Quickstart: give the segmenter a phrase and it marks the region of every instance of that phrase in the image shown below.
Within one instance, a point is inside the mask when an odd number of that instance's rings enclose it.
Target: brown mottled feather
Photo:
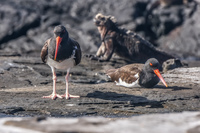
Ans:
[[[47,61],[48,49],[48,45],[50,44],[51,38],[47,40],[46,40],[43,47],[41,51],[41,58],[44,63],[48,62]]]
[[[108,77],[109,75],[112,81],[116,81],[118,82],[121,77],[121,80],[126,82],[127,83],[131,83],[135,82],[138,78],[134,76],[138,73],[141,72],[143,65],[144,64],[129,64],[131,65],[127,65],[117,69],[111,69],[106,71],[106,75],[107,73]]]

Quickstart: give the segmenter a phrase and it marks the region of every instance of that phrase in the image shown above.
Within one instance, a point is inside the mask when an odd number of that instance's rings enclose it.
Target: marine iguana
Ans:
[[[87,56],[93,60],[105,61],[109,61],[114,53],[115,53],[121,57],[122,57],[131,61],[143,63],[150,58],[156,58],[161,64],[165,61],[169,59],[174,59],[174,57],[173,56],[168,54],[163,51],[159,50],[152,45],[154,44],[152,44],[137,34],[132,31],[122,28],[118,27],[116,20],[113,16],[106,16],[100,13],[99,13],[94,17],[94,22],[97,27],[100,34],[102,43],[101,44],[98,50],[95,55],[91,55]]]

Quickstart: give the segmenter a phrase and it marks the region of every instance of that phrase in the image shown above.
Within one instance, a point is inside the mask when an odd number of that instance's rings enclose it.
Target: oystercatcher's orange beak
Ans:
[[[58,50],[60,44],[62,40],[62,39],[59,35],[56,39],[56,49],[54,59],[56,61]]]
[[[154,72],[160,79],[165,86],[168,87],[168,86],[160,73],[158,69],[155,69]]]

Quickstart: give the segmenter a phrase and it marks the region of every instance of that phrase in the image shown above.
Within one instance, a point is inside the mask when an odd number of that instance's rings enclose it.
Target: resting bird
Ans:
[[[116,82],[116,85],[120,85],[126,87],[136,87],[140,86],[144,87],[149,88],[154,86],[161,80],[166,87],[168,87],[166,83],[161,75],[159,71],[160,65],[160,64],[157,59],[153,58],[151,58],[147,60],[144,65],[142,64],[133,64],[127,65],[117,69],[112,69],[105,71],[109,78],[110,77],[112,81]]]
[[[43,96],[43,98],[50,98],[54,100],[55,99],[58,97],[59,98],[67,98],[65,99],[74,98],[78,98],[81,96],[70,95],[68,91],[68,84],[69,72],[71,68],[79,64],[81,60],[81,50],[79,45],[78,42],[77,42],[69,37],[68,33],[65,27],[61,25],[59,25],[54,28],[54,36],[46,41],[41,51],[41,57],[42,61],[50,66],[53,74],[53,91],[51,95],[47,96]],[[66,82],[66,92],[64,95],[60,95],[56,93],[56,70],[54,69],[62,69],[67,71],[66,78],[65,76]]]

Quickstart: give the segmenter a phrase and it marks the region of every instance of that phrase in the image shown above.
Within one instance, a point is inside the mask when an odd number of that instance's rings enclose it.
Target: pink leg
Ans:
[[[68,83],[69,73],[70,69],[68,69],[67,72],[65,79],[66,79],[66,93],[63,95],[61,96],[64,97],[67,99],[72,98],[80,98],[80,96],[73,95],[69,94],[68,87]]]
[[[53,91],[51,95],[47,96],[43,96],[42,98],[50,98],[54,100],[58,97],[59,98],[63,98],[61,95],[57,94],[56,93],[56,78],[57,80],[56,75],[55,68],[53,67],[51,67],[53,75]]]

